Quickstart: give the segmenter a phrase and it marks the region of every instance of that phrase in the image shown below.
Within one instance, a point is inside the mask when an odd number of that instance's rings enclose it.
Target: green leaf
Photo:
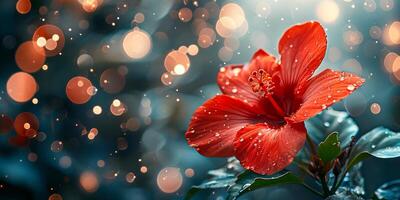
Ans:
[[[308,134],[314,143],[318,144],[324,140],[330,133],[337,132],[339,135],[339,139],[341,148],[343,149],[349,145],[352,137],[357,135],[359,129],[352,118],[345,112],[338,111],[331,109],[329,109],[324,111],[312,118],[306,121],[305,123]]]
[[[340,152],[341,152],[339,139],[338,134],[339,133],[335,132],[327,136],[327,137],[324,141],[319,144],[318,151],[318,155],[322,160],[325,163],[327,163],[333,160],[339,156]]]
[[[201,184],[197,186],[193,186],[186,194],[185,198],[183,199],[187,200],[191,199],[196,193],[202,190],[225,188],[226,188],[234,184],[237,179],[235,176],[236,175],[225,175],[221,176],[216,176],[212,178],[209,180],[205,181]]]
[[[374,193],[374,195],[372,199],[382,200],[399,199],[400,199],[400,179],[398,179],[384,184],[377,189]]]
[[[291,172],[287,172],[279,175],[269,176],[262,176],[254,173],[250,171],[246,171],[239,175],[234,185],[231,186],[228,190],[228,195],[227,199],[233,200],[246,193],[257,189],[279,185],[284,184],[302,184],[303,180],[298,177]]]
[[[340,146],[342,150],[349,145],[352,137],[357,135],[359,129],[352,118],[350,117],[348,113],[331,109],[328,109],[323,111],[319,114],[305,122],[306,129],[308,134],[313,142],[317,144],[321,143],[330,133],[334,132],[338,132],[339,136]],[[310,156],[310,150],[307,144],[296,156],[295,161],[305,163],[307,163]]]
[[[191,199],[195,194],[203,190],[226,188],[234,184],[237,179],[237,175],[241,171],[243,171],[243,169],[240,165],[238,160],[234,158],[228,158],[228,162],[227,165],[221,168],[213,170],[208,171],[208,173],[211,177],[207,180],[205,180],[202,184],[195,186],[194,186],[187,192],[185,198],[183,199],[187,200]]]
[[[400,156],[400,133],[393,132],[388,129],[381,127],[379,127],[372,130],[361,137],[357,142],[350,153],[349,160],[347,165],[346,170],[348,170],[356,164],[369,157],[372,156],[379,158],[394,158]]]

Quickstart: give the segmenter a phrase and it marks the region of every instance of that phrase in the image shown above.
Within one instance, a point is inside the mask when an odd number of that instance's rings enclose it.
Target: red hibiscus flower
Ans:
[[[344,72],[339,72],[328,69],[312,77],[314,72],[323,60],[326,50],[327,42],[324,30],[318,22],[308,22],[303,24],[293,26],[284,33],[279,43],[278,49],[281,56],[280,63],[276,58],[262,50],[257,51],[247,65],[237,65],[221,68],[217,78],[218,84],[223,94],[210,99],[197,109],[193,115],[188,129],[185,135],[189,144],[204,156],[213,157],[226,157],[235,156],[241,163],[243,167],[260,174],[272,174],[281,170],[288,166],[305,143],[307,132],[304,125],[304,121],[314,116],[332,104],[343,99],[364,83],[364,79],[352,74]]]

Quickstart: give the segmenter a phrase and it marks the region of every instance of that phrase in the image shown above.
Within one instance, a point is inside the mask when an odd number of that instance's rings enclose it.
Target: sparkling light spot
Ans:
[[[100,115],[102,112],[102,108],[100,106],[96,105],[97,106],[94,106],[92,110],[95,115]]]
[[[143,166],[140,168],[140,172],[144,174],[148,172],[148,168],[146,166]]]
[[[338,17],[340,12],[339,8],[335,1],[331,0],[321,0],[317,6],[316,10],[316,14],[319,19],[327,23],[331,23],[335,21]]]

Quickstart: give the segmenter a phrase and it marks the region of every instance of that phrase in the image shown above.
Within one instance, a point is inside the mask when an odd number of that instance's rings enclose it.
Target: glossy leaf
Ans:
[[[393,181],[384,184],[377,189],[374,194],[374,199],[383,200],[400,199],[400,179]]]
[[[227,165],[221,168],[213,170],[208,171],[209,176],[210,174],[210,179],[209,179],[205,181],[201,184],[196,186],[193,186],[186,194],[185,198],[183,198],[187,200],[190,199],[197,193],[202,190],[216,189],[223,188],[227,188],[232,185],[234,184],[237,179],[236,175],[240,174],[238,173],[244,170],[240,165],[239,161],[237,159],[233,158],[228,158]]]
[[[341,152],[339,139],[337,131],[327,136],[325,140],[319,144],[318,151],[318,156],[326,163],[327,163],[335,159],[340,153]]]
[[[321,143],[327,136],[333,132],[337,132],[339,135],[340,146],[342,150],[349,145],[351,141],[352,136],[356,136],[359,129],[352,118],[346,112],[338,111],[332,109],[324,110],[324,111],[312,118],[306,121],[305,124],[307,132],[313,142],[317,144]],[[310,151],[307,144],[297,155],[295,161],[300,162],[304,162],[308,160],[310,156]]]
[[[186,194],[185,198],[183,199],[187,200],[191,199],[196,193],[202,190],[214,189],[225,188],[229,187],[229,186],[234,184],[237,178],[234,176],[225,176],[223,177],[217,177],[213,178],[210,180],[208,180],[197,186],[193,186]]]
[[[268,187],[285,184],[302,184],[303,180],[298,177],[291,172],[287,172],[279,175],[267,176],[261,176],[250,171],[246,171],[239,175],[234,185],[231,186],[228,190],[228,199],[233,200],[246,193],[258,189]]]
[[[338,111],[331,109],[329,109],[324,111],[312,118],[306,121],[305,123],[307,131],[310,137],[314,142],[318,144],[324,140],[326,136],[336,131],[339,135],[340,147],[343,148],[349,145],[351,141],[352,136],[356,135],[359,129],[352,118],[345,112]]]
[[[358,140],[350,154],[349,161],[346,168],[347,170],[356,164],[365,159],[372,156],[379,158],[394,158],[400,156],[400,133],[393,132],[388,129],[381,127],[379,127],[372,130],[364,135]]]

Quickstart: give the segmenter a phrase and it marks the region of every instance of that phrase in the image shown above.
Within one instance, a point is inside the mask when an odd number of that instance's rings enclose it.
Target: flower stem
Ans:
[[[320,181],[324,192],[324,197],[328,197],[330,195],[330,191],[327,184],[325,177],[325,175],[321,175],[320,177]]]
[[[345,171],[344,175],[343,173],[340,179],[339,180],[335,186],[335,183],[332,187],[334,188],[331,189],[331,193],[335,193],[338,188],[339,188],[345,177],[347,173],[347,171]]]
[[[334,181],[332,185],[331,190],[330,189],[331,194],[334,194],[336,192],[334,190],[336,186],[339,176],[338,174],[336,177],[335,175]]]

